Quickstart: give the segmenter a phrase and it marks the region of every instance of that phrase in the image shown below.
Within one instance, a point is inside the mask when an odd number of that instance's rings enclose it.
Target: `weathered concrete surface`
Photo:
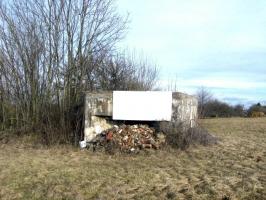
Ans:
[[[93,141],[93,140],[99,132],[107,129],[112,127],[111,126],[109,122],[108,124],[107,121],[105,117],[111,117],[112,115],[112,92],[106,92],[102,93],[87,93],[85,99],[85,119],[84,140],[87,141]]]
[[[112,92],[103,92],[101,93],[87,93],[85,101],[85,128],[84,133],[85,137],[84,139],[89,142],[93,140],[98,133],[102,131],[110,128],[115,122],[111,120],[113,113],[113,103]],[[198,102],[196,97],[182,93],[176,92],[172,92],[172,112],[171,121],[174,122],[179,123],[186,127],[192,127],[196,126],[197,114],[197,110]],[[170,123],[168,122],[162,122],[165,123]]]
[[[172,122],[177,122],[182,123],[186,126],[194,127],[196,125],[197,115],[198,100],[197,99],[195,96],[189,95],[182,93],[177,92],[173,92],[172,95]]]
[[[87,93],[86,96],[86,103],[85,107],[86,111],[86,115],[89,114],[97,116],[112,116],[112,92],[105,92],[103,93]]]

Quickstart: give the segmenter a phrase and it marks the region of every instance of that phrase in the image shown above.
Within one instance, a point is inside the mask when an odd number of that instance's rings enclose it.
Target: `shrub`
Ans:
[[[183,150],[187,149],[190,145],[195,144],[205,145],[217,144],[218,142],[218,138],[217,138],[212,135],[205,129],[198,125],[195,127],[191,128],[187,128],[181,123],[177,123],[171,122],[167,125],[165,125],[161,127],[161,131],[165,133],[166,135],[166,143],[172,147],[177,148]]]

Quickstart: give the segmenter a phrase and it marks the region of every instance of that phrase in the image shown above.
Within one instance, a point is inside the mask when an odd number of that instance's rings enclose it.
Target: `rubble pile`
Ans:
[[[142,149],[148,148],[159,149],[165,142],[165,135],[162,133],[158,133],[152,128],[146,125],[124,125],[118,126],[114,125],[111,129],[106,130],[103,135],[105,136],[105,144],[104,142],[103,146],[112,144],[117,147],[123,152],[136,152]]]

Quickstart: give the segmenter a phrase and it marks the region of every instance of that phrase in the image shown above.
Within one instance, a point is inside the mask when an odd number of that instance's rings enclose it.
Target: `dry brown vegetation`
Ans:
[[[173,150],[148,151],[138,155],[109,155],[98,152],[94,153],[86,150],[82,151],[73,147],[63,146],[47,148],[31,143],[32,138],[24,136],[16,141],[12,140],[5,144],[0,142],[0,199],[265,199],[266,173],[266,118],[231,118],[227,119],[207,119],[199,122],[212,133],[220,138],[220,144],[206,147],[202,146],[191,147],[185,151]]]

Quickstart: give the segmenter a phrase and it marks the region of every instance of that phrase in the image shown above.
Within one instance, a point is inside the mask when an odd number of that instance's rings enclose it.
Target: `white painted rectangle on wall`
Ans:
[[[139,121],[137,120],[144,121],[171,121],[172,109],[172,92],[158,91],[113,91],[113,120],[134,120]]]

